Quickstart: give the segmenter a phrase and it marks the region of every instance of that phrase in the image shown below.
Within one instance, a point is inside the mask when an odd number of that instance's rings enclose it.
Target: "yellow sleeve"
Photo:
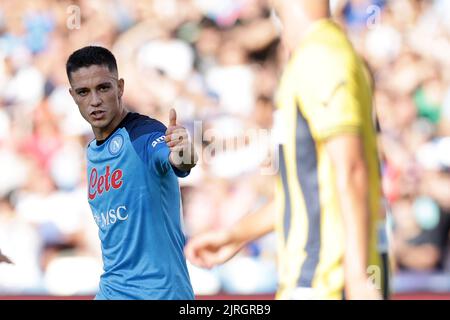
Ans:
[[[298,58],[298,62],[295,66],[298,72],[297,101],[300,110],[307,120],[314,136],[319,139],[326,139],[332,136],[344,133],[356,133],[361,132],[363,103],[359,89],[357,63],[352,55],[343,50],[317,46],[306,51]]]

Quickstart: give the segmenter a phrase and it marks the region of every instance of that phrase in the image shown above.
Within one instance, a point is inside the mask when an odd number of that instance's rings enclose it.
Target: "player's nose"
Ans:
[[[100,96],[100,95],[96,94],[98,93],[93,92],[91,95],[91,99],[90,104],[91,106],[96,107],[102,104],[102,100]]]

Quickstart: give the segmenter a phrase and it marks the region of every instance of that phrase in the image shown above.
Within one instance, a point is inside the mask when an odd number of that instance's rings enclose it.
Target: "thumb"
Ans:
[[[169,126],[176,126],[176,117],[177,117],[175,109],[171,108],[170,110],[169,117]]]

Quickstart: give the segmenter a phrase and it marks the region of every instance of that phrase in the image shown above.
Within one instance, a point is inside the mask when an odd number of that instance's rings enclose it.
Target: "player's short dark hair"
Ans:
[[[71,80],[71,73],[79,69],[84,67],[88,67],[94,65],[98,65],[107,66],[110,72],[117,72],[117,65],[116,60],[113,54],[107,49],[103,47],[97,46],[87,46],[73,52],[69,57],[66,63],[66,71],[69,81]]]

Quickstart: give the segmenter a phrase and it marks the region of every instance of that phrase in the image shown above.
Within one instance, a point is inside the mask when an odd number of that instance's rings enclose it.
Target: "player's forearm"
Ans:
[[[332,138],[326,143],[326,148],[334,167],[335,179],[343,224],[344,242],[344,268],[345,290],[347,299],[380,299],[381,295],[375,286],[369,282],[368,271],[369,244],[370,234],[370,212],[369,199],[368,172],[367,165],[364,154],[364,149],[360,135],[348,134]]]
[[[368,247],[370,228],[369,227],[369,221],[368,188],[368,179],[367,170],[364,162],[357,162],[348,168],[348,170],[337,171],[337,182],[339,193],[340,203],[344,227],[345,246],[344,263],[344,270],[346,282],[346,287],[354,281],[364,281],[367,277]]]
[[[275,202],[272,200],[259,210],[255,212],[249,214],[243,217],[230,231],[230,238],[232,242],[244,244],[250,242],[267,234],[273,231],[275,226]]]

